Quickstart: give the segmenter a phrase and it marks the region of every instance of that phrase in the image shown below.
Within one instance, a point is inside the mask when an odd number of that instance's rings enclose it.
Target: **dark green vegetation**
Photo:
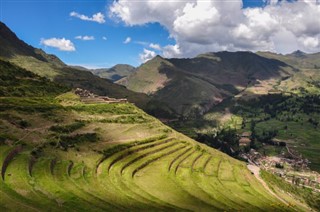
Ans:
[[[202,117],[195,119],[187,120],[184,125],[179,121],[171,122],[170,125],[181,132],[187,133],[191,137],[210,146],[220,149],[233,156],[237,155],[242,151],[247,151],[251,148],[256,149],[264,155],[278,155],[283,152],[290,158],[301,155],[311,161],[310,168],[317,171],[320,171],[320,160],[318,152],[320,151],[320,127],[319,123],[320,117],[320,99],[318,94],[307,94],[299,95],[286,93],[288,94],[273,94],[265,95],[247,100],[235,99],[228,101],[226,105],[220,105],[210,110]],[[252,141],[251,145],[246,148],[239,148],[239,137],[235,136],[244,132],[253,132],[251,137]],[[289,147],[294,155],[287,152],[285,145]],[[231,147],[236,152],[230,152]]]
[[[261,142],[272,144],[273,140],[284,141],[296,155],[302,154],[302,156],[309,159],[311,163],[310,167],[315,170],[320,171],[320,160],[319,156],[320,146],[320,128],[319,124],[320,116],[320,98],[316,95],[305,95],[301,96],[291,95],[286,96],[280,95],[271,95],[260,97],[258,101],[250,101],[241,106],[234,107],[235,113],[244,118],[247,123],[243,124],[243,128],[254,132],[256,148],[263,150],[261,146]],[[254,122],[254,128],[250,127]],[[271,102],[268,98],[272,98]]]

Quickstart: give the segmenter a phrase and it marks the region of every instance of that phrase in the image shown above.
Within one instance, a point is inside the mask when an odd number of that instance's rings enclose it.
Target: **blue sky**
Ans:
[[[192,38],[182,36],[178,30],[166,22],[166,17],[157,19],[138,17],[134,17],[134,10],[130,19],[126,19],[125,14],[121,14],[121,9],[117,7],[113,17],[109,17],[110,9],[114,1],[91,0],[87,1],[65,0],[56,0],[52,1],[38,0],[29,1],[1,0],[1,10],[0,19],[16,33],[21,39],[35,47],[44,49],[48,53],[54,54],[61,58],[66,64],[77,64],[89,67],[109,67],[116,64],[125,63],[137,66],[142,62],[143,58],[147,58],[156,54],[171,55],[163,50],[149,47],[151,43],[156,44],[164,49],[181,48],[174,52],[187,56],[195,53],[188,51],[187,46],[195,45],[194,49],[207,50],[203,46],[209,46],[206,43]],[[52,38],[69,40],[73,45],[76,50],[66,51],[62,51],[44,41]],[[243,7],[248,9],[252,8],[265,6],[265,1],[261,0],[243,0]],[[104,22],[93,21],[93,14],[101,13],[104,17]],[[82,20],[78,17],[69,15],[72,11],[80,15],[85,15],[88,20]],[[93,36],[95,40],[86,40],[76,39],[77,36]],[[237,48],[231,47],[235,49],[248,48],[249,50],[254,47],[243,47],[239,44]],[[221,44],[217,50],[222,50],[230,47],[225,47]],[[127,43],[123,42],[130,36],[131,41]],[[312,35],[310,43],[315,44],[316,40],[312,43]],[[223,15],[220,9],[217,10]],[[120,7],[125,8],[125,4]],[[214,46],[211,50],[216,50]],[[199,44],[203,47],[198,48]],[[173,14],[167,14],[168,17]],[[185,49],[182,54],[183,47]],[[134,8],[128,7],[133,10]]]
[[[79,2],[73,1],[15,1],[10,0],[1,2],[1,21],[11,28],[22,40],[35,47],[44,49],[48,53],[55,54],[68,64],[79,64],[91,67],[108,67],[120,63],[124,63],[131,64],[136,66],[140,63],[138,55],[142,51],[144,46],[137,43],[143,42],[156,43],[163,45],[175,42],[169,38],[168,32],[158,24],[148,24],[141,26],[126,27],[123,23],[118,23],[108,18],[107,15],[108,1],[83,1]],[[69,39],[74,43],[76,50],[71,52],[65,51],[60,51],[55,48],[45,46],[40,44],[41,39],[47,39],[52,37]],[[77,18],[72,17],[68,14],[73,11],[90,16],[99,12],[104,13],[106,22],[101,24],[95,22],[83,21]],[[94,36],[95,40],[85,41],[74,39],[78,36]],[[122,43],[127,37],[131,37],[131,42],[127,44]],[[104,36],[108,40],[102,40]]]

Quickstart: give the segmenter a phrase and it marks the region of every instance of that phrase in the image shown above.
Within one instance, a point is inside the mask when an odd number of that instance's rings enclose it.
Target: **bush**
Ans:
[[[63,126],[59,125],[55,125],[49,128],[51,129],[48,130],[54,131],[52,132],[65,133],[70,133],[85,126],[85,123],[81,121],[78,121],[69,125],[65,125]]]
[[[20,120],[18,123],[21,128],[26,128],[31,126],[31,124],[25,120]]]
[[[66,150],[67,150],[68,147],[75,147],[75,143],[76,144],[84,142],[95,142],[99,140],[99,137],[97,133],[87,133],[85,134],[78,134],[71,136],[66,135],[60,136],[60,140],[59,142],[60,146]]]
[[[276,168],[283,169],[284,167],[282,164],[278,163],[276,163],[275,166]]]

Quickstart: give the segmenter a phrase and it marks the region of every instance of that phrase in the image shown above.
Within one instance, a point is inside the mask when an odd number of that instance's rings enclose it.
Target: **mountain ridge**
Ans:
[[[57,57],[54,55],[46,54],[43,50],[34,48],[18,38],[4,23],[0,22],[0,55],[3,60],[7,60],[10,62],[36,74],[49,79],[55,82],[64,84],[64,85],[75,88],[80,87],[96,93],[100,95],[121,98],[125,98],[141,107],[145,107],[150,99],[146,95],[130,91],[122,86],[113,83],[109,80],[98,77],[87,71],[79,70],[68,66]]]
[[[198,113],[192,109],[197,108],[200,113],[206,112],[212,106],[226,98],[231,97],[238,94],[249,87],[257,88],[255,87],[266,87],[266,85],[261,85],[260,81],[268,81],[272,84],[277,84],[270,81],[277,81],[292,76],[297,70],[290,65],[278,60],[271,58],[266,58],[251,52],[220,52],[216,53],[209,53],[201,54],[194,58],[180,59],[167,59],[160,57],[156,57],[137,68],[135,73],[116,82],[136,92],[142,92],[148,94],[156,100],[164,101],[179,114],[186,116]],[[161,96],[166,96],[173,91],[179,93],[180,95],[185,93],[179,102],[175,101],[174,97],[167,99]],[[174,83],[182,80],[187,80],[192,88],[189,92],[184,92],[185,85],[175,85]],[[189,104],[188,99],[190,94],[197,104]],[[185,110],[174,105],[186,105]],[[266,93],[271,90],[270,86],[262,92]],[[203,89],[194,89],[200,85]],[[170,85],[170,89],[166,89]],[[209,91],[206,95],[205,91]],[[191,91],[194,90],[194,95]]]

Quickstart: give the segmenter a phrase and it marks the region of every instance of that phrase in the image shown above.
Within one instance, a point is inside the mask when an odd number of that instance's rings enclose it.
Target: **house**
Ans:
[[[246,146],[250,145],[251,141],[251,132],[243,132],[240,136],[239,142],[239,146]]]

